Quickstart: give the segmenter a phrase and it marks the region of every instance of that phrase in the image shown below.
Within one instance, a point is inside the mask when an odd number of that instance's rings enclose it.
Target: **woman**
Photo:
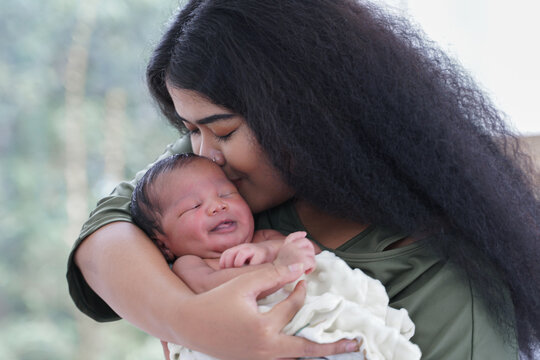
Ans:
[[[456,64],[420,37],[406,22],[391,18],[373,6],[350,0],[259,1],[193,0],[179,13],[156,49],[146,72],[150,90],[171,123],[188,134],[194,151],[219,163],[258,216],[259,227],[273,227],[285,233],[305,229],[313,240],[384,283],[394,307],[406,307],[417,327],[413,342],[421,347],[424,359],[517,359],[516,332],[521,351],[529,355],[537,340],[540,321],[539,249],[539,205],[532,186],[533,172],[498,112]],[[263,359],[283,357],[316,356],[348,351],[356,344],[345,341],[328,345],[317,345],[278,333],[302,302],[302,287],[270,314],[256,314],[254,300],[256,293],[298,277],[298,270],[270,269],[196,296],[170,272],[164,260],[139,229],[131,224],[128,209],[131,184],[122,184],[100,204],[85,226],[71,258],[68,274],[72,296],[81,309],[98,320],[110,320],[119,315],[152,335],[225,359]],[[178,142],[169,152],[183,151],[184,142]]]

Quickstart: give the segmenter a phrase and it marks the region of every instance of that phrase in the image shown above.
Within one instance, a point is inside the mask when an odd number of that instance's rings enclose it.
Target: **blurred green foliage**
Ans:
[[[0,360],[63,360],[162,359],[160,343],[123,321],[100,325],[79,312],[69,298],[65,276],[67,258],[76,234],[65,233],[71,225],[66,206],[68,196],[66,139],[75,135],[66,130],[66,110],[66,76],[70,51],[80,45],[85,52],[87,63],[78,78],[83,90],[81,102],[76,109],[84,161],[85,189],[81,189],[83,213],[87,214],[99,198],[109,192],[117,181],[132,177],[135,172],[154,159],[176,136],[175,131],[166,124],[151,101],[144,82],[144,70],[151,51],[170,16],[182,0],[2,0],[0,6]],[[113,152],[123,161],[116,161],[117,174],[107,173],[107,157],[111,152],[106,143],[110,125],[107,121],[107,96],[112,93],[125,94],[125,104],[120,109],[125,122],[115,134],[118,146]],[[94,17],[86,29],[89,34],[88,42],[80,44],[76,34],[82,21]],[[73,224],[79,229],[83,219]]]
[[[162,359],[161,347],[158,341],[135,329],[124,321],[99,325],[78,311],[69,297],[65,280],[66,262],[74,237],[66,233],[70,221],[66,209],[68,193],[66,182],[66,139],[73,135],[66,131],[66,74],[70,51],[79,46],[86,52],[87,65],[78,80],[84,90],[77,111],[81,143],[86,189],[80,189],[86,200],[81,204],[87,214],[99,198],[108,193],[120,178],[130,178],[145,165],[155,159],[177,135],[166,123],[149,97],[144,80],[144,70],[151,51],[167,21],[181,1],[177,0],[46,0],[2,0],[0,7],[0,135],[0,359]],[[124,120],[118,133],[117,164],[121,172],[112,175],[107,172],[107,114],[107,95],[115,92],[123,94],[126,104],[120,108]],[[77,44],[76,29],[93,10],[94,18],[87,30],[90,35],[87,44]],[[74,225],[81,228],[82,220]]]

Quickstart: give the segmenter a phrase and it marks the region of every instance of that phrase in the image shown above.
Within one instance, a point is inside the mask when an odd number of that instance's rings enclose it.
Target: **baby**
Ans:
[[[337,359],[392,359],[397,353],[400,359],[418,359],[420,355],[419,348],[408,341],[414,332],[414,327],[405,310],[398,311],[388,307],[388,298],[382,284],[364,274],[359,269],[352,270],[343,261],[326,251],[314,257],[321,250],[306,238],[306,232],[296,232],[286,236],[274,230],[254,230],[254,219],[247,204],[219,166],[207,159],[193,154],[180,154],[158,161],[142,178],[133,193],[131,212],[135,223],[144,230],[157,245],[168,260],[173,262],[172,269],[195,293],[205,292],[241,274],[267,263],[282,265],[301,264],[304,268],[308,285],[306,303],[283,331],[305,337],[313,341],[332,342],[344,338],[357,338],[361,344],[359,352],[332,356]],[[288,295],[293,288],[272,289],[260,295],[259,309],[265,311]],[[209,356],[169,343],[170,359],[213,359]],[[353,282],[343,292],[333,286],[348,278]],[[366,304],[369,298],[377,299],[377,304]],[[350,288],[365,289],[361,293]],[[368,334],[378,334],[370,340]],[[349,320],[354,313],[354,322]],[[388,343],[379,343],[381,338]],[[342,327],[336,331],[336,324]]]
[[[165,159],[155,164],[145,175],[138,184],[133,194],[131,210],[135,223],[141,227],[158,246],[168,261],[174,261],[172,269],[196,293],[207,291],[245,272],[255,270],[242,265],[256,265],[271,262],[287,265],[301,263],[308,274],[315,266],[313,243],[305,238],[306,232],[297,232],[286,237],[274,230],[264,230],[254,231],[254,220],[248,205],[219,167],[208,159],[191,154],[182,154]]]

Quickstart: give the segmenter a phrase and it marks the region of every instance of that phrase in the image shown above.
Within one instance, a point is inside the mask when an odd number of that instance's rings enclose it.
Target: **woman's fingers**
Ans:
[[[305,300],[306,290],[304,281],[300,281],[295,287],[292,293],[284,300],[274,306],[266,315],[270,317],[278,323],[284,325],[278,330],[281,330],[294,316],[302,306]]]
[[[167,342],[161,340],[161,344],[163,349],[165,360],[169,360],[170,356]]]
[[[287,283],[295,280],[302,274],[303,266],[275,266],[265,263],[261,269],[239,276],[222,285],[189,300],[192,310],[185,313],[182,319],[183,325],[204,336],[190,336],[190,341],[183,340],[184,344],[190,348],[200,351],[221,359],[230,360],[261,360],[276,359],[281,356],[290,357],[296,355],[280,351],[281,341],[281,330],[288,320],[277,321],[259,312],[256,299],[260,293],[273,288],[277,289]]]
[[[359,346],[357,340],[348,340],[344,339],[334,343],[324,344],[319,344],[297,336],[285,336],[285,335],[280,341],[280,349],[285,357],[279,358],[282,359],[290,358],[290,354],[298,354],[293,356],[296,358],[317,358],[337,354],[354,352],[359,351]]]
[[[302,265],[282,266],[275,266],[266,263],[263,268],[237,277],[219,287],[188,300],[193,307],[182,316],[182,323],[193,331],[193,336],[183,340],[188,347],[204,352],[221,359],[232,360],[261,360],[318,356],[323,356],[347,351],[346,343],[342,342],[320,345],[298,337],[286,335],[280,332],[303,304],[305,295],[305,286],[300,281],[290,296],[267,313],[260,313],[255,300],[260,293],[269,289],[282,287],[286,283],[296,280],[303,272]],[[223,337],[224,332],[227,336]]]
[[[304,268],[303,264],[294,264],[287,266],[275,265],[269,264],[265,268],[242,275],[230,281],[231,282],[241,282],[244,290],[243,295],[252,298],[254,302],[260,293],[273,288],[280,288],[286,284],[296,280],[303,274]]]

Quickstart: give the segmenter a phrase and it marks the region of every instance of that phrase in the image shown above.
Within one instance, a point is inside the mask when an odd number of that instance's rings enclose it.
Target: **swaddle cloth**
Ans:
[[[360,351],[352,353],[327,356],[326,359],[347,360],[413,360],[420,359],[421,353],[418,346],[408,340],[414,335],[415,326],[405,309],[396,310],[388,306],[389,300],[385,288],[380,282],[368,276],[358,269],[352,269],[342,260],[330,252],[324,251],[316,256],[316,268],[311,274],[304,276],[307,287],[307,293],[304,305],[282,331],[287,334],[300,336],[319,343],[331,343],[345,338],[358,340],[360,344]],[[170,360],[217,360],[212,357],[174,344],[169,344]],[[284,299],[291,293],[296,283],[292,283],[258,302],[260,311],[265,312]]]

